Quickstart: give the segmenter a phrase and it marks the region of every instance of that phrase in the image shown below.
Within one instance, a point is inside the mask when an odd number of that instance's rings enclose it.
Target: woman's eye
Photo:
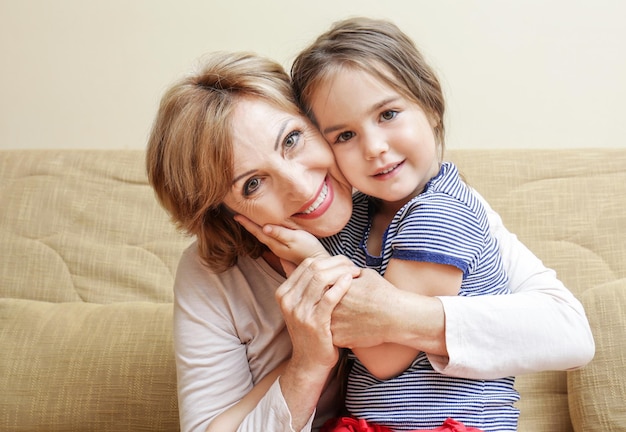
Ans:
[[[244,184],[243,191],[243,195],[247,197],[257,191],[261,185],[261,179],[257,178],[253,178],[248,181]]]
[[[286,149],[290,149],[297,145],[301,137],[302,132],[298,131],[292,131],[292,132],[288,134],[284,141],[284,144],[283,144]]]
[[[381,119],[385,121],[387,121],[393,119],[397,115],[397,111],[389,110],[385,111],[381,114]]]
[[[347,131],[340,134],[339,134],[336,140],[336,142],[345,142],[351,139],[354,135],[354,133],[350,131]]]

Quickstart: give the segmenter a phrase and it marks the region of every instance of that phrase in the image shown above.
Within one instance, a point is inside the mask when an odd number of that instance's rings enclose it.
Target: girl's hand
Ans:
[[[329,257],[329,255],[318,240],[311,234],[302,230],[294,230],[276,225],[266,225],[262,227],[245,217],[237,214],[234,219],[259,240],[270,248],[273,253],[283,260],[297,265],[309,257]]]

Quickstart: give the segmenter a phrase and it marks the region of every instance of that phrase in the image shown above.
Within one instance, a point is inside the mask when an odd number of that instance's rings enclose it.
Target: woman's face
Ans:
[[[231,188],[223,202],[234,212],[245,216],[260,225],[271,223],[294,229],[303,229],[319,237],[335,234],[348,222],[352,211],[351,188],[337,168],[332,152],[315,127],[311,125],[305,117],[283,111],[260,99],[247,97],[238,101],[232,118],[233,130],[234,176]]]

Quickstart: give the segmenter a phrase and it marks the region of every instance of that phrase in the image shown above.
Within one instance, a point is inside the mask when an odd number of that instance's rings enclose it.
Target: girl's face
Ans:
[[[352,211],[351,187],[337,168],[332,151],[316,129],[308,121],[305,117],[285,112],[258,98],[244,98],[237,103],[232,119],[233,128],[234,176],[231,189],[223,202],[236,213],[241,214],[260,225],[271,223],[294,229],[305,230],[319,237],[335,234],[347,223]]]
[[[410,100],[383,81],[367,72],[354,68],[342,68],[321,83],[312,94],[311,107],[323,135],[331,146],[340,169],[352,186],[366,194],[379,198],[389,205],[391,209],[400,207],[413,197],[422,192],[427,182],[438,173],[439,166],[438,153],[434,130],[437,120],[426,114],[418,104]]]

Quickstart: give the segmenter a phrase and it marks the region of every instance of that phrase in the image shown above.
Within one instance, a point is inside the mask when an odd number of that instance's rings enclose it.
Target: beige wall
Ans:
[[[390,18],[411,35],[440,73],[448,100],[448,143],[449,147],[626,147],[626,29],[626,2],[615,0],[427,0],[399,0],[384,2],[378,0],[246,1],[184,0],[0,0],[0,148],[143,148],[158,101],[166,86],[188,69],[200,54],[214,50],[250,50],[271,56],[288,66],[297,51],[336,20],[351,14]]]

